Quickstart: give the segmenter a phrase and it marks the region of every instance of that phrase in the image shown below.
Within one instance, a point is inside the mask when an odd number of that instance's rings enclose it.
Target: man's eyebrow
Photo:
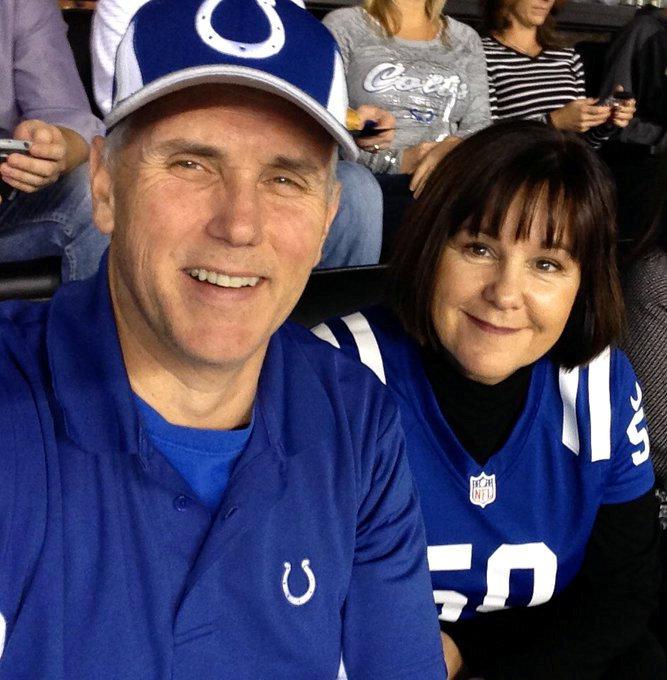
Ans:
[[[314,175],[319,174],[322,170],[322,166],[319,165],[306,158],[298,158],[279,155],[274,158],[270,164],[273,168],[286,170],[303,175]]]
[[[185,153],[208,158],[220,158],[225,155],[220,149],[214,146],[199,142],[183,138],[175,138],[163,142],[156,145],[156,151],[166,154]]]

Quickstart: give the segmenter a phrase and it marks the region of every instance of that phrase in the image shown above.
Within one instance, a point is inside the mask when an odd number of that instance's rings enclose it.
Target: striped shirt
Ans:
[[[488,36],[482,39],[486,59],[491,113],[494,120],[511,118],[534,119],[547,123],[547,113],[564,106],[573,100],[586,97],[583,62],[573,48],[563,48],[545,49],[535,57],[528,56],[502,44],[492,37]],[[610,130],[606,124],[585,134],[587,141],[596,148],[610,136]]]

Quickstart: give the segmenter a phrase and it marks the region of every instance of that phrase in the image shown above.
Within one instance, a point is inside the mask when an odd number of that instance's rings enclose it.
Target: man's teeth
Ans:
[[[220,287],[233,288],[239,288],[249,286],[255,286],[259,281],[259,277],[242,277],[230,276],[203,269],[191,269],[188,273],[194,278],[211,283]]]

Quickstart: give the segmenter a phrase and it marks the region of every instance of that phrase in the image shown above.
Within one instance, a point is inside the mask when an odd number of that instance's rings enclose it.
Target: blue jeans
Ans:
[[[316,269],[375,264],[379,261],[382,242],[382,193],[376,179],[367,168],[357,163],[346,161],[338,161],[337,177],[341,184],[341,194],[339,210],[332,224],[323,248],[322,258]]]
[[[62,282],[86,278],[96,272],[101,256],[108,244],[109,239],[98,231],[92,221],[92,211],[88,175],[88,165],[84,164],[66,175],[52,185],[34,193],[17,192],[13,200],[5,200],[0,205],[0,262],[19,261],[57,255],[62,256]]]

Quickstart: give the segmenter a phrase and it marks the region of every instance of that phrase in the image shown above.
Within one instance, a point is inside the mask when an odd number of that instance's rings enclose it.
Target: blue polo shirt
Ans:
[[[349,678],[443,679],[444,672],[435,607],[430,589],[419,505],[405,457],[397,413],[372,373],[296,326],[285,325],[272,337],[260,378],[252,433],[233,470],[221,505],[213,512],[197,498],[182,477],[152,445],[139,419],[121,355],[103,263],[97,278],[63,286],[49,303],[12,302],[0,305],[0,637],[0,679],[192,680],[335,679],[342,655]]]

